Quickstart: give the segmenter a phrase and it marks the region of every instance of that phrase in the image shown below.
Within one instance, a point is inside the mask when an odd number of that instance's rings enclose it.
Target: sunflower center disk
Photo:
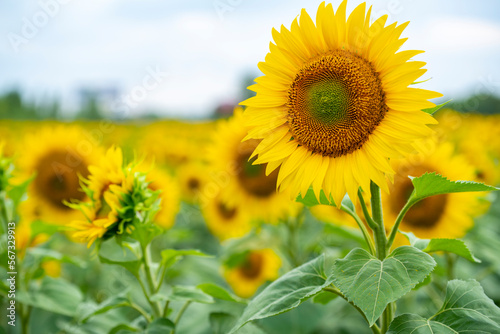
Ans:
[[[324,156],[337,157],[350,153],[362,147],[384,116],[388,109],[385,103],[385,97],[379,77],[369,62],[348,51],[338,50],[329,54],[323,55],[310,61],[299,70],[288,92],[288,98],[287,105],[289,126],[294,138],[303,146],[313,152]]]
[[[253,253],[251,253],[243,264],[243,265],[240,269],[240,270],[243,275],[244,276],[248,278],[255,278],[259,276],[261,272],[263,263],[263,259],[261,254]]]
[[[60,209],[71,210],[63,202],[64,200],[68,201],[72,199],[83,200],[86,195],[80,190],[79,175],[85,177],[88,175],[87,166],[77,157],[73,156],[68,152],[60,151],[56,151],[48,154],[40,159],[36,168],[37,175],[33,183],[38,194]]]
[[[265,172],[267,164],[261,164],[253,165],[252,163],[256,158],[249,161],[249,159],[253,151],[260,141],[256,140],[249,140],[240,144],[238,149],[237,166],[238,180],[241,186],[249,193],[254,196],[265,198],[270,196],[276,193],[276,186],[278,174],[278,170],[273,171],[270,175],[266,176]]]

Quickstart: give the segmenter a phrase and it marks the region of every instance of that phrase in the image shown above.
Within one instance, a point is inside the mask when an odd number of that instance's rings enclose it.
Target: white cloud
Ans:
[[[462,51],[477,51],[478,48],[483,49],[490,49],[500,47],[500,24],[496,22],[485,21],[473,18],[463,17],[443,17],[429,20],[422,33],[426,37],[422,40],[428,42],[428,48],[436,50],[447,50],[451,52]]]

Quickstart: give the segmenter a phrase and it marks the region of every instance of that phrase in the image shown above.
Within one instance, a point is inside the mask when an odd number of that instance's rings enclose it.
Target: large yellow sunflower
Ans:
[[[371,7],[365,15],[366,3],[359,5],[346,20],[346,7],[347,1],[343,1],[335,13],[331,4],[319,6],[315,24],[305,10],[292,22],[291,31],[282,26],[280,31],[273,29],[272,33],[274,40],[264,61],[258,64],[263,74],[250,89],[256,92],[256,96],[241,103],[246,106],[246,124],[250,127],[247,139],[251,141],[261,140],[254,153],[259,155],[255,163],[267,163],[267,173],[271,174],[279,167],[277,179],[280,189],[291,189],[293,195],[306,192],[311,185],[318,197],[321,188],[339,204],[347,191],[354,202],[359,185],[368,193],[371,179],[387,192],[388,188],[385,176],[391,177],[394,173],[388,162],[389,158],[405,156],[414,150],[413,144],[416,139],[428,136],[431,131],[425,124],[436,123],[434,117],[420,110],[436,106],[427,100],[438,97],[440,93],[408,87],[425,73],[424,62],[408,60],[423,51],[412,50],[397,52],[407,39],[399,37],[408,23],[386,25],[387,15],[381,17],[370,24]]]
[[[80,176],[85,177],[89,174],[88,166],[94,163],[101,152],[101,148],[90,140],[88,134],[79,127],[71,126],[59,126],[57,127],[45,127],[38,131],[26,136],[22,149],[16,161],[16,182],[24,181],[35,175],[28,189],[28,196],[31,201],[39,202],[40,214],[40,219],[49,222],[64,224],[69,220],[79,218],[80,214],[66,206],[63,202],[73,200],[83,200],[87,197],[80,187]]]
[[[413,232],[418,238],[460,238],[474,225],[473,217],[483,213],[485,208],[478,193],[451,193],[426,198],[414,205],[406,214],[399,229],[405,232]],[[392,161],[392,164],[397,173],[394,179],[394,183],[391,187],[391,196],[383,195],[384,217],[388,227],[390,228],[413,190],[413,186],[409,176],[417,177],[427,172],[436,172],[454,181],[461,180],[474,180],[474,168],[468,164],[464,157],[460,155],[453,155],[454,146],[446,142],[435,147],[433,151],[427,155],[421,154],[411,155],[409,159]]]
[[[255,219],[271,223],[276,223],[290,215],[295,215],[302,206],[291,201],[289,193],[278,193],[277,188],[278,170],[266,175],[266,165],[253,165],[252,153],[261,140],[252,140],[241,142],[247,132],[240,107],[236,109],[233,117],[228,120],[221,121],[214,137],[213,145],[209,150],[209,157],[212,169],[209,171],[210,181],[207,185],[203,196],[210,196],[212,191],[220,190],[224,201],[231,206],[244,206],[246,210],[252,212]]]
[[[279,277],[278,272],[281,266],[281,260],[277,254],[271,249],[262,249],[260,250],[252,250],[247,253],[243,261],[233,268],[225,268],[224,274],[227,281],[237,295],[244,298],[248,298],[255,294],[258,288],[267,281],[272,281]]]

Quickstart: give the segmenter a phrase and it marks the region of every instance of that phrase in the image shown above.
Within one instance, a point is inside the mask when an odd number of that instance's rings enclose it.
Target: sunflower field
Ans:
[[[293,21],[273,30],[269,51],[258,65],[262,73],[248,88],[251,94],[224,117],[195,120],[184,119],[72,120],[0,120],[0,333],[25,334],[163,334],[296,334],[349,333],[399,334],[500,333],[500,157],[500,114],[458,111],[437,92],[420,88],[427,63],[412,59],[424,51],[404,49],[402,34],[408,24],[392,23],[386,15],[374,17],[365,2],[347,12],[347,0],[335,4],[321,3],[315,14],[302,10]]]

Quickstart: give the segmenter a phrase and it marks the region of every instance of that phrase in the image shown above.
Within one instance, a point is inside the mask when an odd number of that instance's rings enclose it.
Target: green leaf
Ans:
[[[421,110],[432,115],[433,114],[442,108],[452,100],[449,100],[445,102],[435,106],[435,107]]]
[[[174,323],[170,320],[166,318],[158,318],[149,324],[145,332],[145,334],[161,334],[170,333],[171,330],[175,328],[175,327]]]
[[[438,312],[428,319],[422,317],[414,314],[404,314],[394,319],[389,328],[387,334],[404,334],[408,333],[429,334],[484,333],[500,333],[500,309],[484,293],[483,289],[477,281],[473,280],[462,281],[461,279],[448,282],[444,304]]]
[[[415,236],[412,232],[405,232],[399,231],[407,237],[411,244],[413,246],[427,253],[440,252],[440,251],[444,252],[453,253],[462,257],[472,262],[477,263],[481,263],[481,261],[475,257],[464,242],[464,241],[457,239],[448,239],[444,238],[428,239],[420,239]]]
[[[90,318],[99,314],[102,314],[112,309],[122,307],[126,307],[131,305],[129,300],[122,296],[117,296],[109,298],[100,304],[93,308],[84,310],[81,318],[80,322],[84,323]]]
[[[316,303],[324,305],[328,304],[331,301],[337,298],[339,296],[335,294],[330,292],[324,291],[325,292],[321,292],[315,296],[314,295],[313,302]]]
[[[34,247],[32,248],[28,248],[26,252],[30,255],[41,260],[41,261],[48,260],[56,260],[61,262],[70,263],[82,268],[86,268],[86,262],[78,258],[65,255],[54,250],[38,247]]]
[[[177,301],[190,301],[207,304],[213,303],[214,301],[212,297],[201,290],[191,286],[174,286],[170,295],[169,299]]]
[[[303,204],[308,207],[319,205],[328,205],[338,207],[334,202],[332,197],[330,195],[330,199],[327,198],[323,190],[320,191],[320,198],[319,202],[312,188],[309,188],[307,192],[303,198],[301,195],[297,196],[296,201]],[[341,204],[353,210],[354,210],[353,204],[347,195],[343,200]]]
[[[78,287],[62,279],[56,279],[46,276],[45,276],[42,281],[40,288],[32,293],[31,291],[30,305],[52,312],[73,317],[76,313],[78,307],[83,298],[82,294]]]
[[[237,319],[236,317],[232,315],[227,313],[218,312],[216,313],[211,313],[209,317],[211,329],[213,334],[224,334],[228,333]],[[265,334],[265,332],[256,326],[252,324],[248,324],[248,325],[241,329],[236,332],[239,334]]]
[[[232,294],[223,288],[219,286],[212,283],[205,283],[198,285],[196,288],[201,290],[202,291],[206,294],[215,298],[228,301],[240,303],[246,303],[246,301]]]
[[[412,179],[414,190],[409,199],[413,204],[427,197],[437,195],[450,193],[465,192],[491,191],[498,190],[498,188],[471,181],[451,181],[446,178],[434,172],[432,173],[426,173],[420,177],[416,177]]]
[[[127,247],[122,246],[118,244],[116,238],[113,238],[103,242],[99,250],[98,256],[101,263],[119,265],[130,271],[133,275],[138,276],[141,265],[141,256],[139,252],[133,244],[125,243],[121,243]]]
[[[198,250],[191,249],[181,250],[170,249],[166,249],[161,252],[162,260],[162,264],[166,266],[167,267],[169,267],[173,265],[184,256],[194,256],[207,257],[211,257],[211,255],[208,255]]]
[[[290,271],[273,282],[251,301],[238,321],[229,333],[233,333],[248,322],[277,315],[288,311],[295,308],[307,299],[322,291],[323,288],[331,284],[332,280],[329,274],[325,274],[325,256],[321,255],[315,259],[308,262]]]
[[[363,311],[371,327],[380,316],[388,303],[395,301],[407,293],[420,282],[432,271],[436,264],[432,257],[414,247],[408,246],[403,246],[394,250],[386,259],[382,261],[360,248],[354,249],[344,258],[336,261],[333,269],[334,283],[346,297]]]
[[[110,329],[109,333],[107,334],[123,334],[136,333],[141,332],[141,330],[137,328],[124,324],[120,324]]]

